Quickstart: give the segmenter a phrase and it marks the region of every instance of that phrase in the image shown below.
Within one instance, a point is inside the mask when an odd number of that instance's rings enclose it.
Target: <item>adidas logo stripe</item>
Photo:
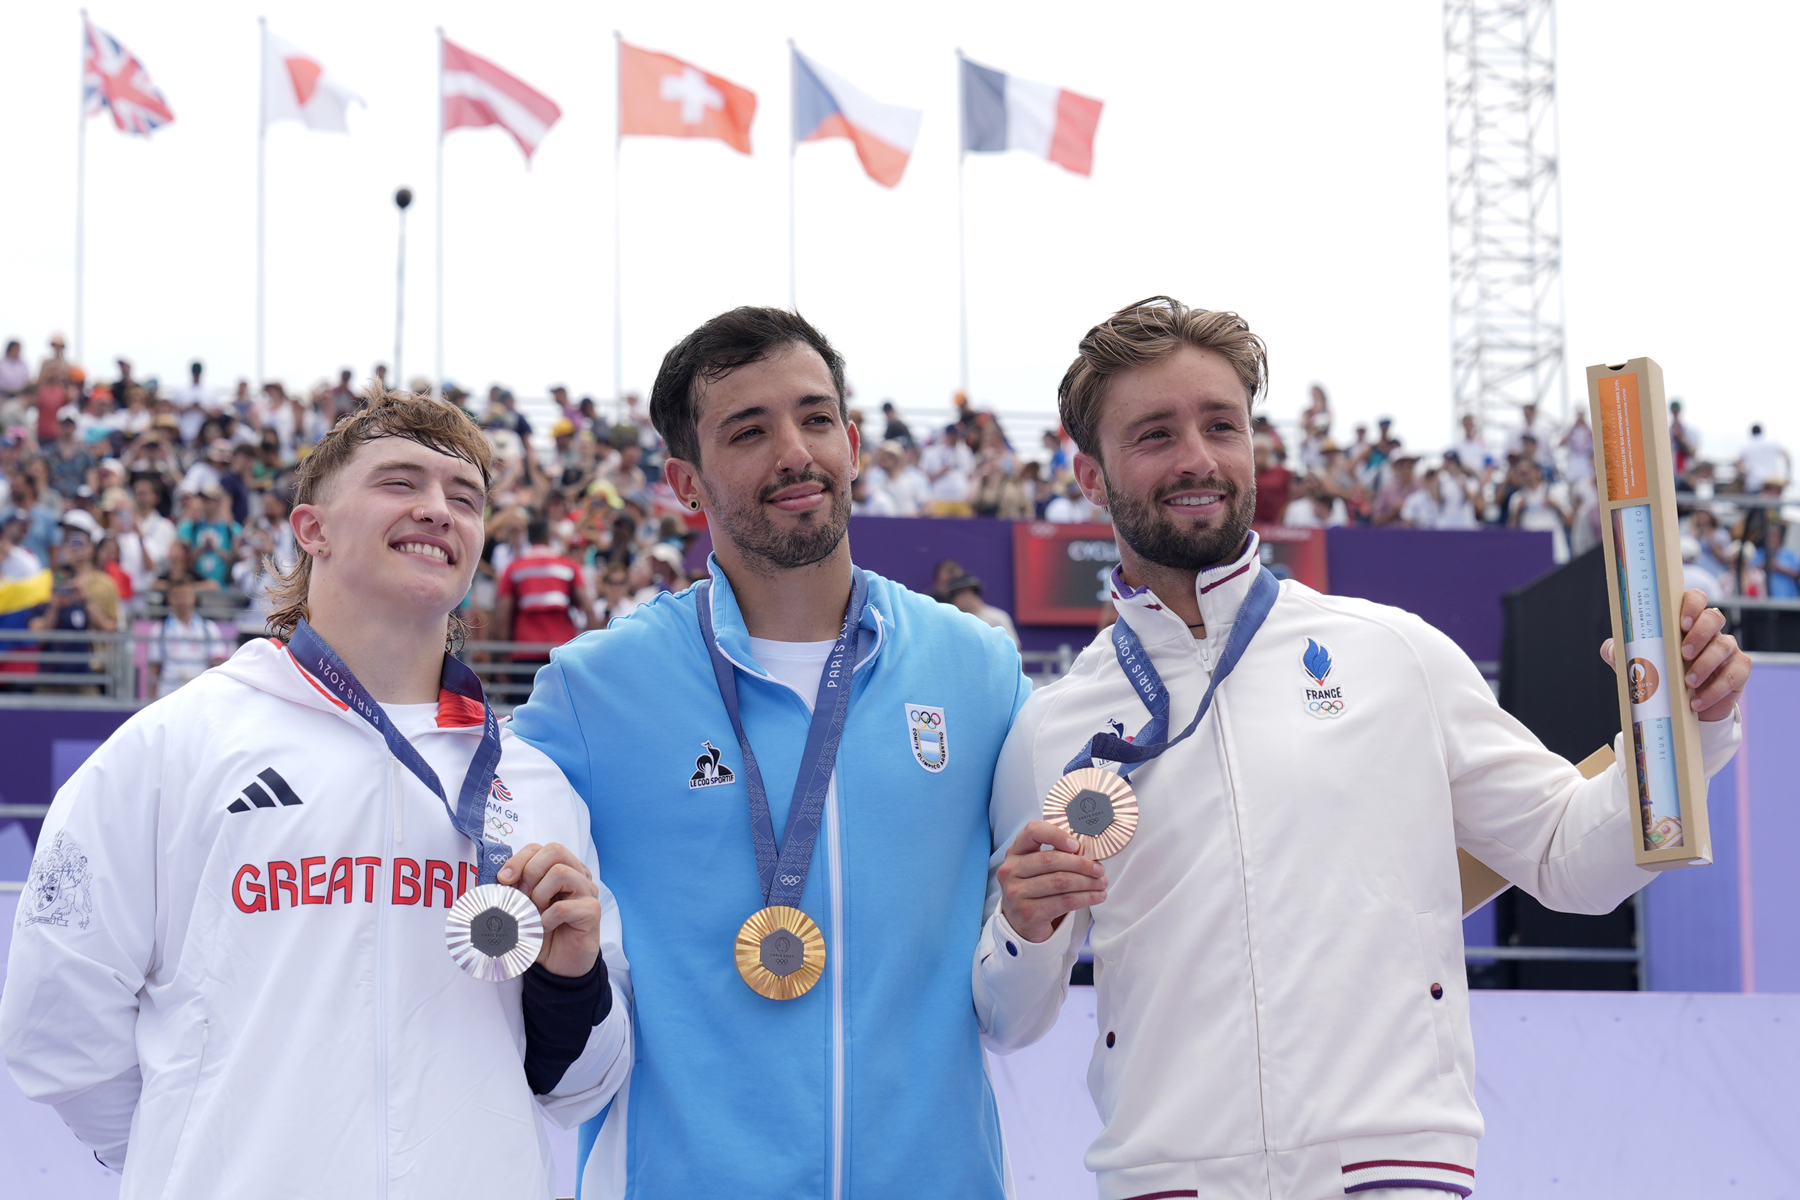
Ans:
[[[234,801],[226,810],[231,813],[244,813],[254,808],[275,808],[278,800],[281,806],[299,805],[303,802],[279,773],[270,767],[258,773],[258,778],[268,785],[268,790],[256,783],[247,784],[243,790],[243,796]],[[272,790],[274,797],[269,796]]]

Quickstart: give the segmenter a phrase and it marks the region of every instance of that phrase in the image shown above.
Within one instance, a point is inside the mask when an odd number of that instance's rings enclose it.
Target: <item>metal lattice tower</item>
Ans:
[[[1521,405],[1534,401],[1543,415],[1566,421],[1568,409],[1561,272],[1561,227],[1553,0],[1444,0],[1450,262],[1452,379],[1456,422],[1466,413],[1474,414],[1483,430],[1514,425]]]

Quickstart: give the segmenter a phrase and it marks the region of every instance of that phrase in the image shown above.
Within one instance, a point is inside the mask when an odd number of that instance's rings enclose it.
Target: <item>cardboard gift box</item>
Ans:
[[[1712,861],[1698,721],[1685,680],[1680,605],[1684,588],[1674,470],[1662,374],[1654,360],[1638,358],[1616,366],[1596,365],[1586,369],[1595,442],[1595,464],[1624,744],[1627,787],[1634,787],[1641,817],[1633,834],[1637,865],[1652,871]]]

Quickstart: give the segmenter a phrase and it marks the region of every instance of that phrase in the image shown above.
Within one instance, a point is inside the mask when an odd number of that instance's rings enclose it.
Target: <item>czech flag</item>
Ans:
[[[962,132],[963,153],[998,153],[1013,149],[1027,150],[1074,173],[1091,176],[1094,138],[1103,102],[1054,86],[1025,80],[963,58],[961,62],[963,103]]]
[[[834,73],[792,49],[794,136],[796,142],[841,137],[851,140],[868,176],[890,189],[899,183],[915,145],[922,116],[922,111],[878,102]]]

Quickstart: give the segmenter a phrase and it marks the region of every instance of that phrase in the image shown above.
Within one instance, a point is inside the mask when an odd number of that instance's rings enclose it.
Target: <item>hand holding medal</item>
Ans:
[[[446,944],[459,966],[479,979],[498,981],[514,978],[536,962],[553,974],[573,979],[587,974],[598,957],[601,914],[598,886],[578,857],[557,842],[543,847],[533,842],[514,854],[498,872],[499,882],[470,889],[453,906],[446,928]]]
[[[1081,854],[1077,836],[1044,819],[1029,822],[1015,839],[996,875],[1002,891],[1002,911],[1014,931],[1033,944],[1047,939],[1068,913],[1105,901],[1109,882],[1103,864]]]

